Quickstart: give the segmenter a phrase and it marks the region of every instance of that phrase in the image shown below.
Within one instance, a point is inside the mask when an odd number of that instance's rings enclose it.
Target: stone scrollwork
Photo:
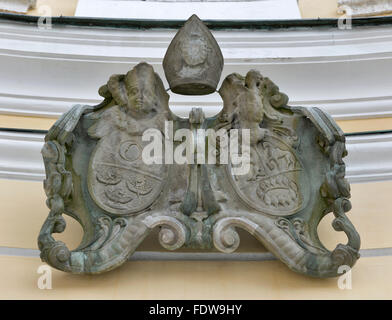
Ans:
[[[293,107],[288,105],[288,97],[268,78],[253,69],[244,76],[235,73],[227,76],[218,91],[223,101],[223,111],[212,117],[206,117],[201,109],[193,108],[188,119],[178,117],[169,109],[169,96],[162,81],[149,64],[141,62],[124,75],[113,75],[98,91],[104,100],[97,106],[75,106],[62,116],[47,133],[42,151],[46,172],[44,186],[50,211],[38,237],[41,259],[56,268],[71,273],[94,274],[111,270],[125,262],[154,228],[159,228],[159,242],[165,249],[174,250],[184,247],[202,249],[217,249],[226,253],[234,252],[240,245],[239,228],[249,232],[293,271],[316,277],[331,277],[339,275],[339,267],[343,265],[352,267],[359,257],[360,237],[346,215],[351,208],[349,185],[345,178],[344,157],[347,153],[344,134],[330,116],[318,108]],[[218,45],[207,27],[194,15],[179,32],[169,47],[164,63],[165,71],[170,87],[182,94],[205,94],[215,90],[223,67],[223,59]],[[347,244],[339,244],[332,252],[323,246],[317,234],[317,226],[327,213],[334,213],[333,229],[346,233],[348,240]],[[52,234],[64,232],[66,226],[63,213],[80,222],[85,233],[77,249],[69,250],[64,243],[55,239]],[[226,163],[223,157],[229,141],[238,141],[236,158],[228,157]],[[181,155],[185,152],[191,151],[184,161],[173,160],[173,154]],[[211,163],[200,161],[210,152],[217,158]],[[242,159],[246,171],[238,173],[238,159]],[[208,131],[215,134],[202,136],[198,133]],[[153,161],[146,160],[146,155],[153,155]],[[178,132],[182,133],[182,140],[178,138]]]
[[[147,216],[143,222],[148,228],[152,229],[158,226],[161,226],[161,229],[159,233],[159,241],[161,245],[165,248],[169,250],[175,250],[182,247],[185,243],[187,239],[187,231],[185,225],[175,218],[167,216]]]
[[[44,188],[48,198],[47,203],[50,213],[41,230],[38,240],[42,260],[61,270],[77,273],[97,273],[109,270],[124,262],[149,232],[149,228],[142,222],[141,216],[133,217],[128,214],[141,211],[153,201],[145,198],[155,188],[158,196],[163,187],[151,182],[151,177],[160,181],[165,177],[153,175],[156,169],[160,173],[161,167],[146,169],[132,162],[135,153],[130,144],[125,152],[123,143],[114,143],[125,136],[129,141],[140,140],[139,135],[142,125],[127,130],[128,123],[148,114],[144,126],[161,128],[162,118],[168,117],[167,96],[161,81],[148,64],[140,64],[126,76],[111,78],[106,86],[100,89],[100,93],[105,99],[101,104],[94,107],[77,105],[61,117],[49,131],[45,138],[46,142],[42,150],[46,173]],[[85,231],[85,236],[79,248],[71,252],[63,243],[54,239],[52,233],[64,232],[65,222],[62,216],[64,212],[79,221]],[[90,128],[85,140],[77,138],[84,124],[88,124]],[[147,92],[146,81],[156,90],[145,97],[140,97],[142,91]],[[102,203],[117,205],[116,210],[108,210]],[[134,199],[135,203],[124,211],[123,206]],[[139,103],[142,98],[149,98],[149,105]],[[111,144],[102,139],[97,143],[96,138],[106,138],[108,134]],[[86,155],[86,151],[95,155],[90,162]],[[154,107],[154,116],[150,116],[148,108]],[[98,193],[101,183],[103,187],[103,194]],[[129,94],[125,94],[120,87],[125,87]],[[87,199],[82,197],[80,193],[88,194]],[[125,105],[120,110],[119,101]],[[107,161],[108,165],[102,165],[102,161]],[[124,179],[123,172],[129,172]],[[113,131],[111,125],[119,129]],[[93,161],[98,157],[98,165]],[[125,160],[120,158],[125,154]],[[117,217],[109,216],[114,213]]]
[[[70,172],[65,169],[65,146],[61,145],[55,141],[47,141],[42,150],[47,177],[44,181],[44,189],[47,196],[47,205],[50,210],[49,215],[42,228],[39,238],[38,245],[41,252],[41,258],[50,264],[64,271],[70,271],[69,260],[70,256],[70,252],[63,242],[59,241],[55,241],[51,234],[54,233],[60,233],[65,230],[66,224],[62,214],[64,210],[64,202],[68,201],[72,191],[72,177]]]
[[[226,253],[230,253],[236,251],[236,250],[240,244],[240,238],[235,226],[245,230],[254,235],[259,225],[247,219],[240,217],[234,217],[232,218],[223,218],[217,221],[214,226],[213,232],[213,236],[214,246],[219,250]]]
[[[341,231],[345,232],[348,238],[348,243],[345,245],[340,244],[332,251],[332,258],[334,267],[344,265],[353,266],[359,257],[360,239],[359,235],[350,221],[345,214],[351,209],[351,204],[349,200],[350,194],[350,187],[348,182],[345,178],[345,166],[342,159],[347,153],[345,146],[345,137],[341,131],[329,116],[325,116],[328,124],[329,129],[333,132],[334,141],[328,141],[329,146],[328,151],[330,162],[330,170],[327,174],[324,182],[320,190],[322,196],[329,205],[328,210],[333,212],[335,218],[332,223],[333,228],[337,231]]]

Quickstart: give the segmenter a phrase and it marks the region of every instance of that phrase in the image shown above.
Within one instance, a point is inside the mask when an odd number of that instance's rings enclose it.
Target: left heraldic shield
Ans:
[[[161,192],[165,181],[166,171],[166,166],[158,163],[152,164],[146,164],[142,157],[143,149],[150,141],[143,141],[143,128],[125,112],[121,111],[121,107],[117,106],[105,111],[98,123],[89,130],[90,135],[100,139],[91,156],[88,168],[88,189],[91,196],[98,206],[109,213],[125,215],[136,213],[145,209],[151,205]]]

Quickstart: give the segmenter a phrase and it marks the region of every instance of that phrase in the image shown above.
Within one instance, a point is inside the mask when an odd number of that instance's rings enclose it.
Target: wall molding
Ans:
[[[100,103],[103,99],[77,99],[61,97],[39,96],[28,96],[17,94],[4,94],[0,93],[0,114],[8,115],[29,116],[52,118],[57,118],[76,104],[80,104],[95,105]],[[317,107],[321,108],[330,114],[336,120],[344,120],[373,118],[392,117],[392,96],[384,97],[366,97],[354,99],[314,100],[308,100],[294,101],[290,100],[289,105],[294,106],[300,106]],[[218,113],[224,105],[217,93],[210,96],[196,96],[194,97],[182,96],[172,94],[170,101],[170,105],[174,113],[182,117],[187,116],[194,105],[202,108],[208,117]]]
[[[351,183],[372,182],[377,181],[392,180],[392,133],[382,133],[384,134],[351,135],[346,138],[347,144],[348,156],[344,159],[347,167],[346,172],[346,176]],[[37,181],[43,181],[45,174],[42,158],[40,152],[44,142],[44,134],[8,131],[0,131],[0,178]]]
[[[176,252],[154,251],[135,251],[128,261],[268,261],[277,260],[273,254],[269,252],[236,252],[228,254],[227,253],[207,252]],[[40,250],[35,249],[19,248],[7,247],[0,247],[0,256],[32,257],[39,258],[40,254]],[[374,248],[370,249],[361,249],[360,254],[362,258],[379,257],[385,257],[392,256],[392,248]]]
[[[44,135],[42,134],[15,132],[0,131],[0,178],[4,178],[22,180],[42,181],[45,176],[43,162],[40,152],[44,141]]]
[[[354,27],[351,31],[328,27],[296,28],[269,30],[262,29],[214,30],[214,34],[221,47],[225,60],[222,78],[233,71],[243,74],[254,67],[273,80],[290,98],[290,105],[320,106],[335,118],[343,120],[392,116],[392,99],[390,87],[390,73],[384,71],[392,69],[392,25]],[[39,29],[36,24],[0,20],[0,114],[10,114],[56,118],[75,104],[96,104],[101,100],[97,92],[98,88],[107,81],[110,75],[116,73],[125,73],[141,60],[152,64],[167,86],[161,63],[167,47],[176,31],[169,29],[130,30],[126,29],[56,25],[50,30]],[[209,116],[221,110],[221,101],[218,94],[201,97],[186,97],[171,95],[172,110],[180,115],[186,115],[193,106],[203,107]]]
[[[345,159],[347,166],[346,174],[349,181],[353,183],[392,180],[392,133],[385,133],[383,134],[376,134],[360,135],[356,136],[352,135],[347,138],[347,145],[348,155]]]

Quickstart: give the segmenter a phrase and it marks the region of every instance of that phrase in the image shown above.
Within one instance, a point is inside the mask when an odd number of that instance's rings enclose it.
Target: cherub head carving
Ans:
[[[143,62],[137,65],[125,75],[115,75],[111,76],[107,84],[101,87],[99,91],[100,95],[106,98],[113,99],[115,104],[127,109],[127,110],[134,118],[138,119],[148,117],[152,117],[158,113],[167,112],[168,110],[168,101],[169,97],[165,90],[162,82],[159,76],[154,71],[151,65]]]
[[[224,103],[224,107],[220,115],[221,122],[231,122],[239,117],[242,121],[247,121],[257,127],[262,121],[264,117],[276,122],[281,122],[281,115],[275,110],[284,106],[288,103],[288,97],[284,93],[280,92],[278,87],[267,77],[263,77],[259,71],[255,70],[250,70],[244,77],[236,73],[228,75],[223,82],[219,91]]]
[[[257,126],[263,119],[264,112],[263,97],[261,87],[263,79],[262,75],[258,71],[252,70],[247,73],[246,78],[238,74],[231,74],[225,79],[219,92],[224,102],[224,107],[221,116],[227,121],[231,121],[237,119],[241,121],[246,121],[248,124],[244,127]]]

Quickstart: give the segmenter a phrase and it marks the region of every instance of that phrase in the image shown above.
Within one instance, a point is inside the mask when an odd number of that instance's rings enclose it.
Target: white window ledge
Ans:
[[[365,0],[338,0],[338,13],[341,14],[345,13],[353,17],[370,16],[385,15],[384,14],[392,13],[392,0],[371,0],[373,1]]]
[[[200,19],[211,20],[253,20],[276,19],[301,19],[300,12],[296,0],[279,0],[227,2],[164,2],[146,1],[94,0],[79,0],[75,16],[114,18],[145,19],[164,20],[186,20],[193,14],[198,15]]]

